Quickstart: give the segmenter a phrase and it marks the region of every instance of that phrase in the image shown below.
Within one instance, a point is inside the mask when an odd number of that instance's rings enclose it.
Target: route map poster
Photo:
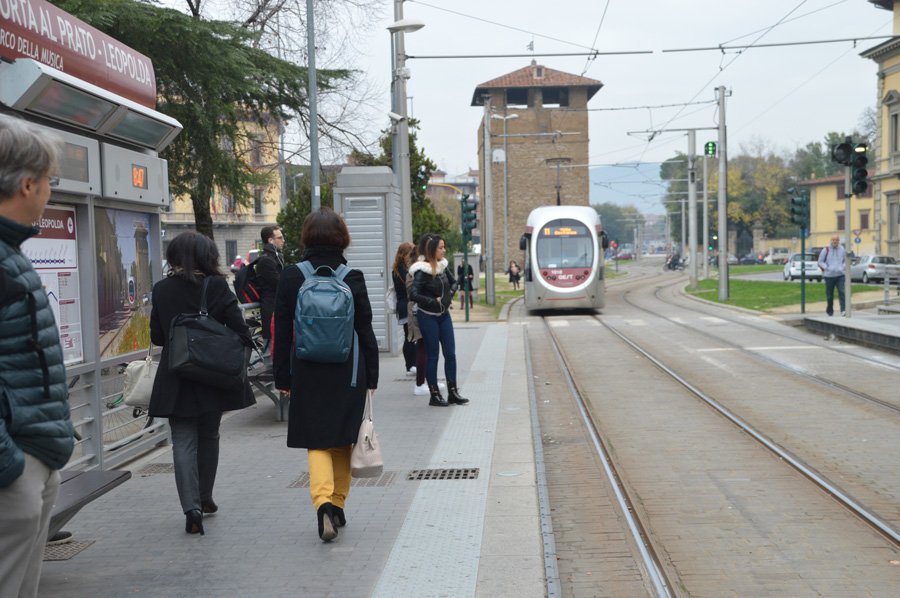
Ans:
[[[149,322],[152,281],[148,239],[150,228],[150,214],[118,209],[95,207],[95,228],[97,263],[100,358],[107,358],[149,348]]]
[[[74,207],[48,204],[40,220],[34,224],[41,229],[40,233],[24,242],[21,247],[22,251],[31,261],[41,280],[48,297],[59,332],[65,366],[83,362],[83,334],[81,318],[81,304],[78,269],[76,216]]]

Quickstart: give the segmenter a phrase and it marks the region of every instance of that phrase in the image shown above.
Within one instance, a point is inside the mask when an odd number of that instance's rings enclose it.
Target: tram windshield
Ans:
[[[550,221],[539,229],[536,249],[538,268],[591,268],[593,263],[595,249],[592,235],[587,225],[577,220],[564,218]]]

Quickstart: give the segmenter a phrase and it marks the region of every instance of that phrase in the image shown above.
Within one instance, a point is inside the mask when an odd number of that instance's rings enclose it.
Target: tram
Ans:
[[[520,240],[520,248],[525,252],[524,265],[524,281],[525,305],[528,310],[590,309],[603,309],[605,302],[604,251],[608,246],[608,239],[602,228],[599,215],[593,208],[584,206],[547,206],[534,209],[528,217],[525,232]]]

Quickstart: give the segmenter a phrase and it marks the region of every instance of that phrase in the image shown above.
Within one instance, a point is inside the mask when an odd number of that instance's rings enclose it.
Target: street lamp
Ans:
[[[503,236],[504,266],[509,268],[509,253],[508,249],[509,243],[508,216],[508,146],[507,121],[519,118],[519,114],[511,114],[503,116],[496,114],[492,114],[491,117],[503,121],[504,161],[503,171],[504,183],[503,223]]]
[[[396,21],[387,27],[391,35],[392,55],[392,112],[400,116],[393,129],[392,154],[392,165],[400,193],[401,203],[402,237],[405,241],[412,241],[412,227],[409,152],[409,139],[406,98],[406,81],[410,75],[405,65],[406,57],[404,39],[404,33],[417,31],[424,26],[423,22],[412,19],[404,19],[402,13],[403,0],[395,0],[394,5]]]

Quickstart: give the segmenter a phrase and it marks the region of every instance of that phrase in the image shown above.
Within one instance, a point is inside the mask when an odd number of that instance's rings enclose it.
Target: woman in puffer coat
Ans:
[[[424,252],[410,268],[413,279],[409,297],[418,307],[416,317],[424,340],[427,357],[426,370],[426,379],[430,395],[429,406],[446,406],[450,404],[467,404],[468,400],[460,395],[457,384],[456,369],[455,339],[452,320],[449,311],[453,296],[458,286],[449,269],[445,254],[446,250],[444,240],[438,235],[432,234],[419,243],[420,248],[424,248]],[[442,349],[449,397],[446,401],[441,394],[437,379],[437,368],[439,353]]]

